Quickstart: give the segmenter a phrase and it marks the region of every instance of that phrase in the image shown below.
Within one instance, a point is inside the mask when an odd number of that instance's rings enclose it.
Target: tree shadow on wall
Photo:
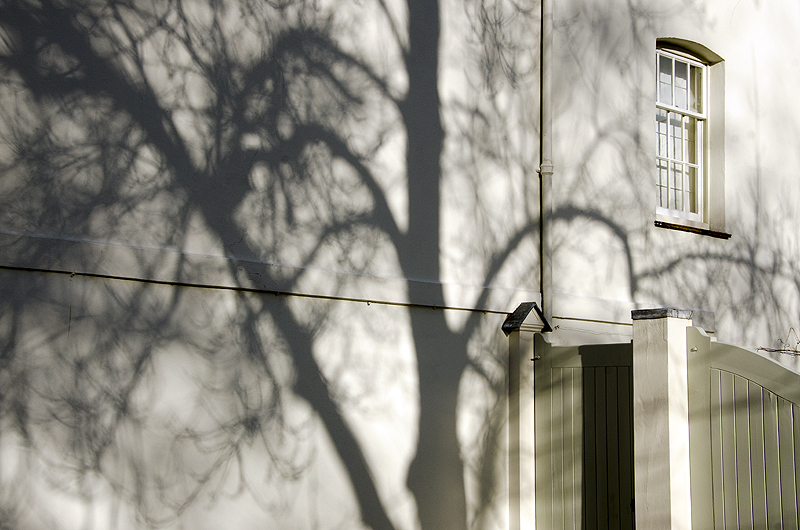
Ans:
[[[130,509],[143,527],[169,524],[204,498],[248,492],[265,510],[281,509],[270,490],[306,474],[314,458],[313,424],[321,423],[353,489],[362,525],[376,529],[395,528],[391,507],[346,411],[363,397],[347,397],[348,379],[354,372],[373,393],[352,342],[323,340],[340,311],[332,300],[358,291],[359,281],[388,275],[410,279],[396,296],[412,308],[405,312],[415,355],[410,364],[419,408],[406,482],[421,528],[466,528],[468,516],[481,525],[490,518],[482,510],[497,497],[492,455],[502,427],[496,416],[505,392],[505,370],[492,349],[497,331],[476,311],[457,328],[442,313],[417,306],[445,307],[440,270],[444,133],[439,87],[440,11],[436,2],[409,0],[406,26],[385,2],[376,2],[369,12],[343,4],[323,8],[313,2],[76,2],[11,0],[0,3],[2,130],[2,215],[4,246],[2,344],[0,363],[3,440],[20,445],[20,468],[0,471],[15,476],[20,497],[6,496],[3,503],[10,522],[36,506],[37,481],[19,478],[35,468],[48,486],[89,503],[100,491],[116,500],[111,515]],[[527,210],[504,226],[478,225],[480,285],[491,285],[501,274],[516,275],[504,267],[536,232],[535,212]],[[467,515],[464,454],[456,426],[464,374],[472,374],[492,397],[481,418],[484,432],[467,464],[479,478],[477,513]],[[475,49],[487,73],[514,71],[491,32],[482,31]],[[353,30],[365,19],[386,33],[379,50],[360,49]],[[373,347],[388,347],[366,312],[352,312],[350,324],[366,333]],[[476,211],[484,222],[492,213],[475,190]],[[468,4],[487,29],[487,4]],[[333,348],[344,358],[335,371],[326,355]],[[89,511],[82,521],[86,528],[104,524]],[[323,295],[318,301],[283,295],[307,292]],[[521,156],[512,163],[522,168],[531,161]],[[484,307],[488,290],[472,306]],[[350,274],[315,275],[321,269]]]
[[[768,142],[759,138],[798,138],[797,120],[766,123],[769,105],[759,98],[759,84],[732,86],[725,97],[747,101],[747,108],[737,109],[745,118],[728,117],[727,128],[734,131],[744,123],[753,130],[754,142],[728,138],[726,229],[733,236],[727,240],[653,228],[656,202],[652,118],[655,91],[652,53],[661,28],[673,26],[669,15],[652,10],[632,8],[615,11],[598,2],[583,11],[578,4],[563,14],[555,29],[564,46],[558,50],[559,75],[554,79],[558,125],[577,138],[564,146],[570,151],[555,154],[559,166],[558,185],[554,190],[554,252],[570,283],[558,285],[559,277],[554,275],[558,291],[604,293],[602,297],[651,305],[674,306],[715,311],[718,330],[725,330],[720,340],[750,347],[775,347],[797,321],[798,289],[797,247],[794,236],[796,194],[789,182],[774,178],[775,169],[793,163],[789,155],[767,159]],[[687,4],[681,14],[697,29],[714,30],[712,13],[702,5]],[[749,79],[769,66],[768,60],[754,56]]]

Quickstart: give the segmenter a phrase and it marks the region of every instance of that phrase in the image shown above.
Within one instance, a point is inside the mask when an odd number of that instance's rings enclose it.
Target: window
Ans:
[[[702,44],[678,38],[663,38],[656,41],[656,69],[655,120],[656,154],[655,160],[657,200],[656,225],[661,227],[692,231],[715,237],[729,238],[730,234],[725,233],[724,183],[725,153],[724,106],[725,94],[724,60]]]
[[[689,57],[660,49],[657,53],[657,90],[656,123],[657,148],[656,157],[659,212],[670,216],[702,222],[704,209],[704,152],[706,128],[706,65]]]

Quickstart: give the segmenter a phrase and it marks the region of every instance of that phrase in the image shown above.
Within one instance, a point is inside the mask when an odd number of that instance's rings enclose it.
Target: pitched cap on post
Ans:
[[[503,332],[507,335],[514,331],[519,330],[533,332],[549,332],[553,330],[550,325],[546,320],[541,310],[535,302],[522,302],[512,313],[508,315],[501,328]]]

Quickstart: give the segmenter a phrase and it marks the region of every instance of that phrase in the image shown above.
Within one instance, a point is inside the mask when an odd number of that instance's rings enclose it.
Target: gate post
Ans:
[[[633,415],[635,506],[636,527],[640,530],[691,530],[691,506],[689,448],[688,368],[686,328],[691,326],[692,311],[664,308],[660,309],[632,311],[633,329]]]
[[[509,530],[526,530],[535,528],[535,502],[534,407],[534,395],[533,338],[535,333],[552,331],[535,302],[527,302],[521,304],[507,317],[502,326],[502,330],[509,339],[508,406],[508,436]]]

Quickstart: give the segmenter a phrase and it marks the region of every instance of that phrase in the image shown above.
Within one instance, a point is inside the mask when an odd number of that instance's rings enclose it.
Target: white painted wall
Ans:
[[[554,312],[563,332],[562,341],[592,340],[592,334],[612,338],[629,331],[630,308],[667,306],[714,311],[717,331],[719,339],[752,347],[774,347],[797,322],[796,247],[795,236],[797,188],[792,168],[797,167],[796,128],[800,113],[789,90],[800,74],[797,62],[790,58],[798,40],[787,28],[795,26],[800,16],[797,6],[758,2],[604,2],[562,1],[556,3],[556,148],[555,209],[562,212],[554,230],[555,251],[554,278],[557,294]],[[675,37],[699,42],[725,60],[725,231],[733,236],[725,240],[655,228],[655,189],[653,100],[655,91],[654,52],[656,38]]]
[[[0,16],[5,64],[0,85],[0,353],[0,516],[23,527],[54,524],[70,528],[145,528],[152,517],[176,528],[275,526],[290,528],[358,527],[384,515],[396,529],[442,526],[508,527],[506,341],[499,324],[520,301],[538,301],[539,5],[505,1],[442,1],[436,84],[420,82],[425,97],[439,96],[438,110],[403,104],[415,79],[403,59],[409,44],[408,19],[419,22],[423,37],[436,27],[425,2],[296,2],[282,9],[249,0],[187,3],[184,15],[143,1],[138,12],[69,4],[80,16],[25,2]],[[749,346],[772,346],[797,324],[796,158],[797,112],[791,88],[800,82],[800,65],[792,56],[799,8],[791,2],[639,2],[555,1],[554,126],[554,344],[629,340],[632,308],[665,305],[714,311],[720,338]],[[726,241],[656,228],[653,156],[654,40],[664,35],[697,40],[726,59]],[[444,133],[436,171],[411,173],[405,151],[412,145],[436,155],[437,114]],[[220,467],[194,497],[197,475],[227,449],[228,467]],[[324,390],[303,397],[296,381],[320,372]],[[350,450],[337,446],[324,420],[340,419]],[[319,134],[307,124],[322,126],[326,133],[299,152],[293,142]],[[438,199],[429,194],[410,204],[411,189],[441,191]],[[244,428],[254,409],[264,421],[254,432]],[[370,514],[363,508],[373,487],[379,502]],[[314,398],[329,398],[335,413],[320,411]],[[238,460],[251,476],[240,482]],[[200,451],[188,433],[204,438]]]
[[[508,522],[506,340],[499,327],[519,301],[537,299],[537,14],[506,1],[492,6],[442,1],[439,48],[433,3],[331,1],[280,3],[232,0],[223,2],[133,3],[137,9],[100,4],[22,2],[0,9],[3,67],[0,83],[0,305],[0,520],[22,528],[251,528],[505,528]],[[422,50],[410,66],[402,63],[411,43]],[[439,77],[413,70],[427,60]],[[439,152],[437,115],[444,129]]]

